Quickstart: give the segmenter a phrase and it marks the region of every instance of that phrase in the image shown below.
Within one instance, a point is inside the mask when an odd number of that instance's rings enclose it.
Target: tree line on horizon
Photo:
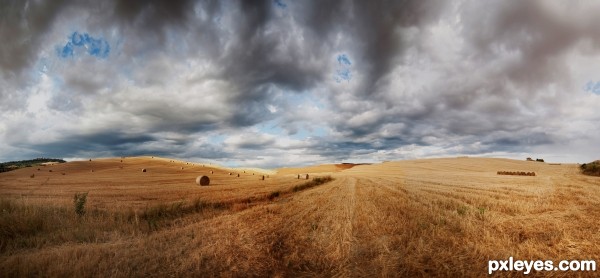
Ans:
[[[65,163],[66,161],[62,159],[50,158],[34,158],[36,159],[15,161],[3,162],[0,163],[0,173],[27,167],[30,167],[44,163],[51,162]]]

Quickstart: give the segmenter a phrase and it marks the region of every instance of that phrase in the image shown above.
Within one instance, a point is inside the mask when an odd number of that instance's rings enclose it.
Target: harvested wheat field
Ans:
[[[35,168],[26,168],[0,174],[0,270],[4,277],[23,276],[96,276],[100,277],[161,276],[284,276],[289,277],[306,276],[479,277],[488,275],[488,260],[505,260],[511,257],[522,260],[600,260],[600,178],[580,174],[577,165],[549,165],[545,163],[483,158],[452,158],[391,162],[369,165],[327,165],[268,172],[219,168],[167,159],[137,157],[133,158],[98,159],[45,166],[39,171]],[[528,276],[595,276],[593,272],[534,272]],[[75,212],[73,195],[88,192],[84,212]],[[535,172],[537,176],[497,175],[498,171]],[[198,186],[194,180],[203,174],[210,178],[210,186]],[[520,276],[520,272],[497,272],[493,276]],[[303,179],[305,174],[310,174],[310,180]]]

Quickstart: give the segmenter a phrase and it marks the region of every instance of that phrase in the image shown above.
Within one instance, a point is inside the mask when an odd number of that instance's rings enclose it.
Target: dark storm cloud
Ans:
[[[168,156],[175,156],[185,158],[224,159],[231,157],[228,152],[223,151],[221,147],[210,144],[204,144],[200,146],[191,146],[189,140],[183,139],[163,139],[148,135],[135,135],[116,132],[105,132],[96,134],[76,135],[70,136],[59,141],[46,144],[37,144],[32,148],[36,153],[54,157],[74,157],[84,158],[92,156],[134,156],[145,155]]]
[[[149,30],[156,30],[161,28],[166,24],[185,24],[189,15],[193,10],[194,1],[184,0],[160,0],[138,1],[116,0],[115,3],[115,15],[121,20],[140,28],[146,28]]]
[[[572,61],[597,55],[600,45],[597,14],[600,7],[583,1],[570,5],[540,1],[449,2],[432,0],[376,1],[126,1],[3,1],[0,5],[0,36],[7,39],[0,47],[0,109],[0,132],[0,150],[15,158],[22,149],[64,156],[149,154],[242,161],[259,166],[292,164],[304,154],[310,157],[298,163],[368,157],[387,159],[410,157],[412,151],[422,156],[497,153],[523,153],[539,147],[566,144],[573,136],[599,137],[597,127],[590,135],[573,132],[571,121],[589,128],[587,121],[600,118],[593,106],[597,99],[576,90],[588,81],[600,78],[600,71],[590,77],[585,66]],[[577,103],[584,108],[576,111],[573,106]]]
[[[20,71],[30,65],[36,57],[41,37],[51,27],[55,18],[70,1],[62,0],[56,1],[2,1],[0,8],[0,37],[10,39],[9,41],[5,41],[0,49],[0,66],[4,76],[15,77],[20,75]]]
[[[45,144],[37,144],[32,148],[40,153],[50,156],[57,157],[80,157],[84,154],[97,153],[106,153],[108,149],[115,155],[131,150],[133,145],[154,141],[158,139],[148,135],[132,135],[115,132],[104,132],[102,133],[79,135],[71,135],[59,141]]]
[[[363,94],[369,95],[378,93],[378,82],[389,73],[397,55],[401,54],[407,44],[397,32],[399,28],[403,28],[422,25],[437,17],[437,11],[443,7],[444,2],[437,1],[404,0],[406,1],[328,1],[324,3],[318,1],[310,2],[309,10],[306,24],[313,30],[319,33],[320,37],[330,37],[332,32],[343,32],[359,39],[355,43],[362,60],[366,63],[368,77],[361,89]]]
[[[516,1],[514,2],[497,2],[495,13],[467,18],[465,33],[474,47],[475,53],[480,59],[487,60],[497,55],[499,50],[514,51],[520,55],[520,59],[513,64],[509,65],[505,74],[512,80],[530,88],[554,82],[567,82],[569,72],[562,55],[577,43],[587,39],[592,41],[596,49],[600,42],[600,32],[597,27],[598,19],[589,10],[585,13],[581,13],[581,8],[585,9],[585,5],[567,5],[563,3],[548,4],[543,1]],[[478,6],[474,5],[469,12],[475,13]],[[475,26],[476,21],[481,24]]]

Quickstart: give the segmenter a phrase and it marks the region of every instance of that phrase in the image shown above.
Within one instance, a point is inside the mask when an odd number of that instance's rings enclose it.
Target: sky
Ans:
[[[47,157],[73,159],[125,156],[152,155],[237,166],[269,168],[343,162],[375,162],[436,157],[475,156],[523,159],[530,157],[556,162],[585,162],[600,159],[600,32],[600,1],[489,0],[443,1],[421,0],[389,1],[176,1],[170,0],[44,1],[0,0],[0,133],[0,161]]]

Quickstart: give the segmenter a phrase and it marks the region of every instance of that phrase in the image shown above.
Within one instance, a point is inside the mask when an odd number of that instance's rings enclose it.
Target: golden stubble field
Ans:
[[[137,157],[91,160],[50,166],[27,168],[0,174],[0,272],[5,276],[99,276],[103,277],[158,276],[222,276],[226,277],[267,276],[330,276],[353,277],[373,276],[412,277],[427,276],[450,277],[487,277],[487,260],[505,260],[511,256],[519,260],[600,260],[600,178],[581,175],[576,165],[559,165],[502,159],[474,158],[452,158],[391,162],[369,165],[326,165],[275,171],[228,169],[161,158]],[[79,217],[74,211],[73,194],[88,192],[85,215]],[[591,273],[554,272],[533,272],[530,276],[597,276]],[[313,184],[296,176],[308,174],[312,177],[331,175],[335,180],[322,184]],[[497,171],[535,171],[537,177],[497,175]],[[201,187],[194,183],[195,177],[206,173],[211,179],[211,186]],[[498,272],[493,276],[522,276],[516,272]]]

